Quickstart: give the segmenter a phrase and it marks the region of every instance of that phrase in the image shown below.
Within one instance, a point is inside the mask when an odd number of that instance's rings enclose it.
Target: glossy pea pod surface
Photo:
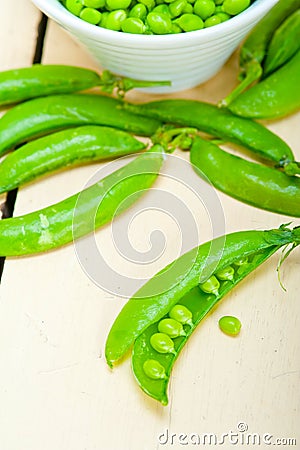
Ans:
[[[19,144],[39,136],[47,134],[62,129],[83,125],[100,125],[109,126],[127,131],[132,132],[138,135],[151,136],[159,126],[160,122],[154,119],[139,116],[121,108],[122,102],[113,98],[101,95],[75,94],[68,95],[56,95],[45,97],[37,98],[16,106],[7,112],[0,120],[0,155],[13,148]]]
[[[94,87],[101,84],[101,77],[96,72],[84,68],[60,65],[41,65],[37,64],[30,67],[11,70],[0,72],[0,106],[8,104],[20,102],[31,98],[49,95],[70,93]]]
[[[205,140],[197,136],[194,140],[190,154],[190,160],[199,175],[203,176],[207,179],[217,188],[223,192],[239,200],[259,208],[282,214],[295,217],[300,217],[300,177],[291,177],[275,169],[256,163],[246,160],[223,150],[213,143]]]
[[[193,249],[176,260],[153,277],[126,303],[112,326],[107,339],[105,351],[107,362],[111,366],[123,357],[130,348],[137,337],[150,325],[156,322],[169,313],[170,309],[180,301],[182,297],[199,284],[205,281],[214,273],[225,267],[231,266],[232,262],[247,257],[255,252],[263,251],[271,246],[281,246],[295,241],[299,242],[300,232],[299,228],[294,230],[284,229],[265,231],[252,231],[232,233],[215,239]]]
[[[275,134],[262,125],[249,119],[238,117],[229,111],[207,103],[191,100],[172,99],[157,101],[135,105],[126,105],[126,109],[138,114],[176,125],[194,127],[213,136],[235,143],[242,145],[260,156],[273,162],[278,163],[284,160],[290,161],[294,160],[293,152],[287,144]]]
[[[70,197],[58,203],[23,216],[5,219],[0,221],[0,256],[16,256],[34,254],[59,247],[87,234],[107,223],[114,217],[130,206],[153,184],[159,173],[164,157],[164,149],[159,145],[155,145],[150,149],[137,157],[131,162],[81,192]]]
[[[254,82],[260,79],[263,74],[263,62],[268,52],[268,47],[273,35],[287,17],[288,17],[300,7],[300,0],[279,0],[278,2],[256,26],[251,32],[243,44],[240,51],[240,73],[239,78],[241,82],[227,97],[219,103],[223,106],[227,106],[240,94]]]
[[[300,7],[300,0],[279,0],[277,3],[257,25],[251,32],[241,47],[240,58],[240,63],[242,70],[249,61],[255,61],[262,62],[267,52],[268,46],[274,33],[286,18],[288,17]]]
[[[300,109],[300,91],[299,87],[300,77],[300,49],[287,63],[260,82],[238,96],[229,106],[230,111],[237,115],[249,118],[263,119],[283,117]]]
[[[0,164],[0,193],[11,190],[23,184],[36,179],[44,174],[48,174],[58,169],[110,158],[115,158],[140,151],[146,146],[126,132],[112,128],[90,125],[60,131],[44,137],[35,140],[24,145],[14,152],[10,153]]]
[[[273,35],[269,45],[267,54],[263,64],[264,77],[266,77],[288,61],[300,48],[300,5],[299,9],[286,19]]]
[[[238,232],[221,237],[206,243],[182,256],[171,265],[164,269],[147,282],[123,308],[112,326],[106,342],[106,356],[108,364],[111,365],[123,357],[133,344],[132,365],[135,376],[140,386],[147,394],[167,405],[167,387],[173,365],[180,351],[198,324],[213,307],[235,286],[247,275],[272,255],[279,248],[288,244],[299,245],[300,241],[300,228],[291,230],[282,225],[278,230]],[[185,336],[179,336],[172,339],[174,350],[164,353],[154,348],[151,344],[151,337],[157,333],[160,321],[168,317],[173,310],[177,305],[177,313],[171,317],[180,319],[185,314],[178,314],[178,309],[182,307],[191,314],[189,319],[188,314],[184,325]],[[201,284],[217,273],[229,266],[233,266],[236,260],[238,263],[232,280],[220,280],[220,286],[217,294],[203,292]],[[157,370],[151,370],[154,363]],[[182,277],[179,281],[180,268]],[[151,296],[151,291],[156,294]],[[244,262],[240,261],[243,256]]]

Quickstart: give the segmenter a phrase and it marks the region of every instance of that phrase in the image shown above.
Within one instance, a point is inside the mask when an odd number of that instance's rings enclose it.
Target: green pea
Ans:
[[[170,16],[170,11],[168,5],[164,4],[159,4],[161,5],[157,5],[154,9],[153,7],[152,13],[153,12],[165,14],[169,16]]]
[[[182,32],[182,30],[176,23],[172,22],[172,34],[177,34]],[[184,149],[182,148],[184,147],[180,146],[181,149]]]
[[[223,8],[222,5],[218,5],[220,6],[215,6],[215,11],[214,12],[215,14],[221,12],[223,12]]]
[[[237,269],[237,274],[238,276],[243,275],[246,271],[247,273],[250,262],[248,257],[247,257],[236,260],[235,260],[233,264]]]
[[[131,4],[131,0],[106,0],[106,4],[108,9],[111,10],[123,10],[127,9],[130,5]]]
[[[139,3],[132,7],[129,13],[129,17],[132,17],[140,19],[143,21],[146,19],[147,13],[147,9],[145,5],[141,3]]]
[[[156,34],[167,34],[172,33],[172,23],[170,17],[166,14],[154,12],[152,12],[148,14],[147,18],[147,22],[152,32]]]
[[[180,17],[177,20],[176,18],[176,22],[185,32],[198,30],[203,28],[204,26],[202,19],[198,16],[194,14],[185,13]]]
[[[220,286],[220,283],[217,278],[213,275],[207,280],[207,281],[201,284],[199,284],[200,289],[204,292],[210,294],[212,293],[213,294],[216,296],[220,295],[218,290]]]
[[[193,138],[189,136],[184,136],[180,141],[180,149],[183,150],[190,150],[191,147],[193,143]]]
[[[122,22],[126,19],[126,12],[123,10],[114,10],[109,13],[106,19],[106,28],[112,30],[116,31],[120,31]]]
[[[214,0],[216,6],[217,5],[222,5],[224,1],[225,0]]]
[[[102,14],[98,10],[91,8],[85,8],[80,12],[80,16],[79,17],[83,20],[89,23],[96,25],[100,23]]]
[[[228,266],[223,269],[220,270],[215,274],[218,279],[220,280],[227,281],[231,281],[233,280],[235,271],[233,267],[232,266]]]
[[[240,13],[250,6],[250,0],[224,0],[223,5],[223,11],[228,14],[232,15],[236,15]]]
[[[222,331],[226,334],[232,336],[236,336],[240,333],[241,327],[241,323],[239,319],[233,316],[223,316],[219,321],[219,326]]]
[[[142,20],[138,18],[130,17],[124,20],[121,24],[121,28],[123,32],[135,34],[143,34],[145,30],[145,26]]]
[[[166,378],[165,368],[157,361],[153,359],[150,359],[145,361],[143,365],[143,369],[146,375],[150,378],[155,380],[162,379]]]
[[[231,16],[223,12],[217,12],[216,15],[217,16],[220,18],[221,22],[224,22],[230,19],[231,17]]]
[[[99,24],[101,27],[106,28],[107,19],[109,15],[109,12],[103,12],[101,18],[101,20]]]
[[[83,8],[83,6],[81,0],[66,0],[66,8],[72,13],[77,16],[79,16],[80,13]]]
[[[213,15],[205,20],[204,25],[205,27],[209,27],[217,25],[221,23],[221,18],[216,15]]]
[[[194,13],[198,15],[201,19],[206,20],[206,19],[214,14],[216,6],[213,0],[197,0],[194,5]]]
[[[82,0],[83,5],[87,7],[94,8],[103,8],[105,5],[105,0]]]
[[[172,340],[167,334],[163,333],[156,333],[152,335],[150,339],[150,343],[154,350],[155,350],[159,353],[163,353],[163,354],[167,353],[171,353],[176,354],[174,347],[174,344]]]
[[[187,4],[187,1],[185,0],[175,0],[174,2],[169,5],[169,10],[172,18],[174,18],[180,16],[183,12]]]
[[[249,261],[248,257],[244,257],[246,258],[241,258],[237,260],[235,260],[233,264],[236,266],[240,267],[241,266],[245,265],[249,263]]]
[[[177,304],[170,310],[169,314],[170,318],[174,319],[182,324],[186,324],[190,326],[194,325],[193,324],[192,319],[192,312],[187,308],[183,305]]]
[[[138,0],[138,2],[144,4],[147,8],[148,11],[150,11],[156,6],[155,1],[156,0]]]
[[[191,3],[187,3],[183,10],[183,13],[186,14],[193,14],[193,9],[194,9],[192,4]]]
[[[158,325],[158,330],[160,333],[164,333],[171,337],[171,338],[175,338],[181,336],[185,336],[186,334],[181,323],[171,318],[165,318],[160,321]]]

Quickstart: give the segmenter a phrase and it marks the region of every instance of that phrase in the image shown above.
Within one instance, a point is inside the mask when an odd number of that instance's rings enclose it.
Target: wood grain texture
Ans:
[[[279,286],[276,275],[276,266],[279,255],[273,257],[232,292],[198,329],[182,353],[174,370],[170,387],[170,403],[166,408],[146,397],[133,381],[129,359],[112,372],[106,366],[103,355],[106,336],[113,321],[125,300],[98,287],[84,272],[76,256],[75,248],[71,245],[47,254],[24,258],[9,258],[6,263],[1,290],[0,325],[1,382],[0,391],[0,450],[140,450],[197,448],[196,444],[182,445],[179,440],[179,433],[214,433],[220,437],[222,433],[236,432],[239,421],[248,424],[248,433],[268,433],[277,438],[296,438],[300,446],[299,419],[300,340],[299,335],[300,308],[299,301],[299,285],[300,251],[295,251],[283,266],[282,277],[288,290],[286,294]],[[129,230],[130,243],[139,251],[149,251],[149,234],[160,227],[166,235],[167,247],[162,257],[148,267],[131,264],[118,256],[112,245],[112,231],[109,225],[95,235],[102,253],[120,273],[147,278],[175,257],[180,248],[180,232],[166,215],[153,214],[139,215]],[[0,16],[1,70],[31,64],[39,15],[28,0],[10,0]],[[20,189],[14,215],[19,215],[58,201],[81,189],[96,171],[105,168],[106,164],[95,164],[52,175]],[[265,229],[289,222],[289,218],[249,207],[222,194],[218,194],[222,204],[227,232],[245,229]],[[43,63],[70,64],[96,68],[94,62],[65,32],[50,21],[46,36]],[[177,183],[167,176],[172,163],[167,160],[164,174],[155,185],[156,189],[171,193],[187,205],[199,227],[199,242],[211,238],[210,220],[200,202],[179,179]],[[217,76],[202,86],[170,96],[215,101],[225,95],[235,83],[238,55],[234,55]],[[300,160],[299,114],[266,125],[288,141]],[[237,315],[243,323],[241,336],[235,340],[222,334],[217,327],[218,318],[225,314]],[[133,91],[128,97],[132,100],[141,101],[160,97]],[[160,444],[158,437],[167,430],[175,434],[174,443]],[[228,444],[212,445],[203,448],[258,448],[252,445],[232,445]],[[151,198],[145,196],[135,211],[148,206]],[[117,292],[123,289],[112,277],[110,287]],[[115,229],[120,230],[128,217],[126,213]],[[188,154],[175,152],[179,158],[188,161]],[[189,232],[188,223],[181,232]],[[187,163],[184,167],[188,174],[190,169]],[[262,449],[271,447],[261,444]]]

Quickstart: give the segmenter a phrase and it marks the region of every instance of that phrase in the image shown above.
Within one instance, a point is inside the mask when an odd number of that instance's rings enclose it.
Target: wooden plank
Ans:
[[[279,255],[275,256],[232,293],[196,332],[177,362],[171,382],[169,407],[163,407],[145,396],[137,387],[130,372],[129,360],[112,372],[106,366],[103,354],[106,335],[115,317],[125,300],[98,287],[83,271],[72,245],[43,255],[25,258],[9,258],[5,267],[0,306],[0,351],[3,370],[0,407],[0,449],[15,450],[21,446],[25,450],[94,450],[152,450],[156,448],[178,449],[182,447],[179,441],[179,433],[214,433],[218,435],[236,431],[239,421],[247,424],[249,433],[270,433],[276,438],[298,438],[299,404],[298,395],[300,354],[298,324],[300,319],[298,274],[299,250],[284,263],[282,275],[289,292],[284,293],[278,284],[275,270]],[[111,227],[107,226],[96,235],[99,248],[116,272],[147,278],[176,255],[180,248],[180,234],[172,221],[157,212],[147,213],[141,214],[132,223],[128,233],[132,247],[140,251],[148,251],[150,232],[160,226],[166,235],[167,245],[163,257],[145,268],[122,260],[113,248]],[[60,173],[20,189],[15,214],[19,215],[55,202],[81,189],[94,173],[106,164],[96,164]],[[3,26],[11,33],[13,27],[16,38],[9,41],[2,64],[4,68],[29,64],[32,53],[37,13],[27,0],[14,0],[2,16]],[[265,229],[289,222],[289,218],[252,208],[219,193],[223,207],[227,232],[243,229]],[[46,39],[43,63],[71,64],[96,67],[88,55],[55,24],[50,22]],[[198,200],[180,180],[176,183],[165,175],[154,186],[173,195],[187,205],[199,227],[199,240],[204,241],[211,236],[209,218]],[[237,63],[236,54],[215,78],[202,86],[172,96],[217,101],[234,85]],[[290,143],[300,159],[297,128],[299,114],[267,125]],[[232,314],[241,318],[243,325],[241,336],[235,340],[226,337],[218,331],[217,320],[224,314]],[[151,97],[135,91],[129,98],[141,101]],[[110,286],[117,292],[121,288],[112,277]],[[139,205],[147,208],[150,197],[146,195]],[[188,160],[188,154],[176,152],[180,160]],[[167,429],[169,433],[169,442],[163,445]],[[171,163],[167,160],[165,174],[171,169]],[[175,433],[173,446],[170,440],[170,433]],[[113,234],[121,229],[116,222]],[[7,32],[1,27],[0,33],[5,37]],[[14,14],[18,4],[18,20]],[[120,223],[126,225],[125,214]],[[223,448],[232,448],[228,442]]]

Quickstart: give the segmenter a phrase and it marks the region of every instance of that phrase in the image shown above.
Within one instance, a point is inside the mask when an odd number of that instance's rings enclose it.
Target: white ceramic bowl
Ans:
[[[144,80],[170,80],[172,83],[171,87],[151,88],[148,92],[173,92],[193,87],[206,81],[216,74],[246,35],[255,25],[271,8],[279,0],[256,0],[248,9],[227,21],[215,26],[201,30],[178,34],[166,35],[139,35],[113,31],[89,24],[71,14],[62,6],[58,0],[31,0],[37,7],[66,30],[85,47],[95,60],[102,67],[108,69],[117,74]]]

